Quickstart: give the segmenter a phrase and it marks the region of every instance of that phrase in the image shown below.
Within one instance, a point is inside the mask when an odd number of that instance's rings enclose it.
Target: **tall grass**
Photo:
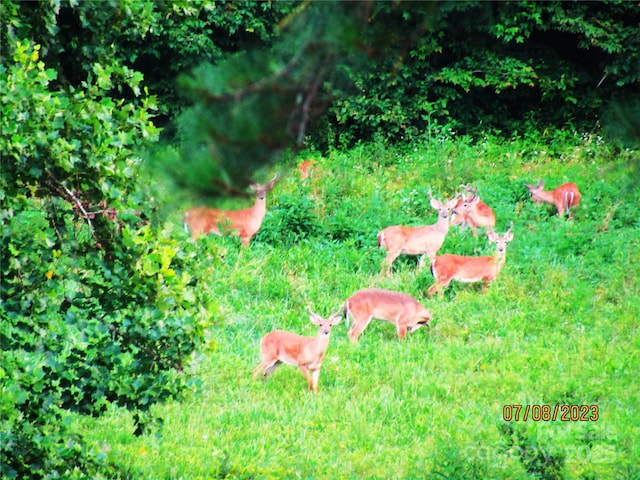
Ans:
[[[185,400],[158,407],[154,412],[165,420],[161,429],[137,439],[128,413],[115,409],[106,419],[78,421],[78,428],[134,478],[591,478],[638,478],[640,460],[640,341],[638,335],[640,308],[640,252],[637,179],[629,177],[638,152],[617,150],[597,139],[589,137],[541,146],[529,138],[511,142],[450,140],[398,150],[372,144],[323,157],[307,151],[319,161],[310,179],[301,182],[292,165],[282,165],[284,176],[269,197],[269,210],[262,229],[249,248],[243,250],[235,238],[206,237],[191,245],[178,226],[179,211],[167,222],[194,258],[191,273],[202,281],[193,309],[206,308],[211,314],[209,349],[195,354],[192,374],[202,379],[203,388]],[[508,247],[506,264],[495,283],[482,294],[479,285],[452,284],[441,296],[429,300],[424,294],[433,281],[428,268],[417,271],[415,258],[400,257],[390,277],[379,275],[383,252],[375,245],[378,230],[392,224],[416,225],[434,223],[437,217],[428,202],[427,191],[440,198],[453,196],[461,183],[472,183],[498,216],[497,232],[504,232],[513,220],[515,237]],[[252,380],[251,371],[259,361],[259,338],[277,327],[313,336],[305,306],[326,316],[358,289],[376,286],[410,293],[435,313],[432,327],[409,334],[404,343],[399,341],[391,324],[373,321],[356,346],[348,343],[345,325],[335,326],[320,379],[320,394],[309,394],[303,376],[294,368],[281,366],[266,382]],[[598,421],[503,421],[503,406],[530,404],[598,405]],[[571,221],[556,217],[551,207],[530,203],[525,185],[543,178],[549,187],[571,180],[579,185],[584,199]],[[475,255],[493,253],[486,237],[453,227],[440,251]]]

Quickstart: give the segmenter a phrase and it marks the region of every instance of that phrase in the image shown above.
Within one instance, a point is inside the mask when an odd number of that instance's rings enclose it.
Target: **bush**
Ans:
[[[146,140],[158,138],[150,119],[154,98],[142,98],[139,105],[111,99],[106,92],[124,78],[132,91],[139,91],[140,76],[117,64],[92,66],[95,77],[78,91],[52,88],[56,74],[39,60],[40,47],[25,40],[15,45],[13,63],[0,69],[3,78],[1,151],[3,162],[0,202],[1,225],[0,250],[3,262],[0,342],[4,352],[0,373],[2,383],[1,470],[3,478],[37,478],[98,476],[101,470],[115,476],[81,441],[69,435],[65,418],[69,411],[98,416],[112,403],[137,412],[137,431],[141,432],[148,418],[145,414],[156,403],[178,395],[195,384],[184,371],[194,349],[203,341],[203,319],[190,313],[193,294],[189,287],[192,278],[182,269],[191,259],[174,239],[149,227],[141,205],[150,205],[136,175],[139,160],[132,152]]]

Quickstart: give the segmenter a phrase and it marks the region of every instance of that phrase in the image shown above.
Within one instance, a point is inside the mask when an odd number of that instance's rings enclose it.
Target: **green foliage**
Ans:
[[[59,82],[68,83],[76,87],[91,74],[92,65],[96,63],[106,64],[114,60],[144,75],[146,87],[160,99],[158,120],[162,125],[186,104],[174,79],[204,61],[217,62],[230,53],[269,42],[279,21],[292,9],[292,2],[237,2],[217,1],[191,2],[187,1],[153,2],[142,0],[107,0],[99,3],[58,0],[47,2],[24,2],[9,0],[1,2],[2,17],[7,20],[7,35],[2,36],[2,52],[11,52],[14,43],[26,37],[43,47],[43,59],[48,67],[57,71]],[[131,99],[126,89],[118,93]]]
[[[42,46],[45,65],[58,73],[55,81],[77,87],[91,76],[94,63],[107,64],[113,58],[121,65],[144,74],[146,87],[160,98],[156,123],[166,126],[167,138],[181,130],[185,157],[193,157],[209,165],[203,176],[243,189],[248,181],[240,173],[271,161],[283,145],[300,144],[303,138],[324,149],[369,140],[412,141],[425,135],[431,139],[450,132],[479,135],[486,131],[510,134],[568,125],[591,131],[601,126],[601,111],[609,109],[610,102],[635,95],[640,74],[640,47],[637,34],[638,10],[632,2],[476,2],[292,2],[148,2],[141,0],[90,2],[19,2],[8,0],[0,7],[7,26],[1,51],[10,53],[16,41],[27,37]],[[195,97],[195,107],[177,125],[172,122]],[[135,95],[119,85],[113,95],[131,100]],[[232,86],[221,99],[212,84]],[[237,146],[245,134],[249,146],[244,153]],[[314,117],[320,119],[308,129],[306,123]],[[190,80],[176,83],[179,74]]]
[[[323,83],[350,44],[344,33],[352,23],[348,5],[330,3],[325,5],[305,4],[282,21],[282,27],[270,47],[249,49],[229,56],[216,63],[204,63],[179,79],[180,86],[193,100],[193,105],[181,112],[176,122],[182,147],[181,157],[207,180],[208,188],[198,192],[209,196],[231,189],[242,189],[254,180],[253,176],[260,168],[279,159],[286,149],[301,149],[310,123],[330,100],[323,92]],[[194,190],[201,187],[202,182],[185,186]],[[201,168],[208,163],[209,169]]]
[[[372,3],[360,43],[368,48],[368,59],[355,65],[345,62],[340,64],[328,87],[334,98],[328,114],[312,133],[314,144],[319,146],[352,145],[362,140],[384,138],[394,142],[416,139],[424,135],[434,139],[447,130],[477,135],[489,131],[511,134],[528,130],[541,131],[550,126],[572,125],[589,130],[595,129],[600,111],[612,98],[637,94],[640,47],[637,34],[638,10],[631,3],[619,2],[577,3],[514,2]]]
[[[124,82],[132,92],[141,93],[141,76],[117,63],[93,65],[89,79],[78,89],[55,88],[56,71],[46,68],[39,56],[41,47],[25,40],[14,45],[13,61],[2,66],[2,170],[0,212],[3,227],[0,242],[3,270],[0,292],[2,297],[0,342],[5,353],[0,369],[2,384],[2,476],[6,478],[82,478],[95,475],[115,476],[104,464],[104,456],[99,457],[86,448],[81,438],[70,436],[66,417],[69,411],[100,416],[111,403],[145,413],[156,403],[175,397],[198,382],[183,373],[193,351],[203,340],[203,324],[207,319],[190,310],[192,277],[182,267],[190,259],[175,240],[147,225],[145,210],[152,207],[138,176],[139,159],[133,151],[146,142],[157,139],[158,132],[150,120],[155,98],[146,96],[135,103],[113,99],[107,92]],[[139,415],[138,426],[141,430],[148,418]]]
[[[305,239],[315,237],[322,232],[322,227],[315,211],[313,198],[298,194],[279,195],[278,203],[270,209],[264,223],[264,227],[259,232],[256,237],[256,241],[263,241],[277,245],[292,245]]]

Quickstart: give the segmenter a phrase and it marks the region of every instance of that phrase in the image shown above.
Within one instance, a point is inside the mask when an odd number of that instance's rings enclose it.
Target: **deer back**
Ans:
[[[405,326],[417,323],[428,323],[432,316],[431,312],[427,310],[411,296],[403,293],[388,290],[371,288],[360,290],[347,299],[345,303],[345,311],[356,321],[365,321],[371,318],[388,321],[393,323],[398,322]]]
[[[431,206],[438,211],[438,218],[436,223],[430,225],[417,227],[401,226],[393,226],[383,229],[378,236],[378,244],[390,252],[400,252],[408,254],[417,255],[426,253],[430,258],[434,256],[443,244],[449,229],[450,214],[458,200],[454,199],[442,203],[431,197]]]
[[[315,350],[317,338],[304,336],[292,332],[281,330],[276,330],[269,333],[262,338],[260,346],[261,354],[264,359],[277,359],[290,365],[298,365],[299,361],[302,357],[311,357]]]
[[[475,257],[450,254],[446,254],[438,256],[432,266],[432,271],[433,275],[439,283],[448,283],[451,279],[465,283],[472,283],[482,281],[491,281],[497,276],[498,272],[497,264],[495,256],[479,256]]]
[[[193,239],[202,234],[212,233],[219,235],[223,232],[232,232],[240,236],[245,246],[259,230],[266,213],[266,194],[273,188],[279,174],[276,174],[272,180],[265,185],[253,184],[249,186],[255,193],[255,199],[252,207],[238,210],[222,210],[204,207],[192,208],[185,213],[184,219],[185,227],[191,231]]]

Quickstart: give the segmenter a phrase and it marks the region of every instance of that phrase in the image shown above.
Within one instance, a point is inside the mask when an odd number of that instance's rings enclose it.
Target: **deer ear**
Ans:
[[[309,306],[307,306],[307,310],[310,316],[310,321],[315,324],[318,325],[321,319],[321,317],[317,314],[313,312]]]

